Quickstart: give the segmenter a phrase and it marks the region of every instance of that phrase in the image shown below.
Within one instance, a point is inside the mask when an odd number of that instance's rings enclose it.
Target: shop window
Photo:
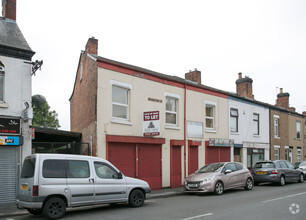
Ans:
[[[264,161],[264,149],[248,149],[247,152],[247,166],[248,168],[252,168],[255,164],[255,163],[260,161]]]

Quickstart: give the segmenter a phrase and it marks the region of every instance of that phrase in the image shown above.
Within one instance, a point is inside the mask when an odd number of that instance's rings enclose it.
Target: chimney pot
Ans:
[[[238,73],[238,78],[241,79],[242,79],[242,73]]]

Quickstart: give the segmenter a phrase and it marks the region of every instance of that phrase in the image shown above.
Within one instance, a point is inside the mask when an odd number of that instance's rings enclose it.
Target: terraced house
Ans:
[[[250,167],[259,159],[270,159],[269,116],[269,105],[257,101],[242,94],[236,94],[230,93],[203,85],[201,81],[201,72],[196,69],[185,74],[185,78],[168,75],[98,56],[98,39],[90,38],[85,46],[85,50],[81,52],[76,74],[74,86],[70,100],[71,131],[82,133],[83,142],[90,142],[90,148],[83,149],[83,154],[89,154],[108,159],[126,175],[139,178],[148,181],[152,189],[159,189],[165,187],[177,187],[182,185],[184,178],[204,164],[222,161],[240,161]],[[247,91],[251,88],[246,86]]]

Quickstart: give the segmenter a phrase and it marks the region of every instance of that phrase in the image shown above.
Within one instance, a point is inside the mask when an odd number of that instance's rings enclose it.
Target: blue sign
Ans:
[[[20,137],[12,136],[0,136],[0,145],[11,146],[17,146],[21,145],[20,141]]]

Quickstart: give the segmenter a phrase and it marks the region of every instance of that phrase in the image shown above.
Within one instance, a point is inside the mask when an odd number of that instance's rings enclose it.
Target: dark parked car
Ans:
[[[304,178],[303,173],[300,169],[289,162],[284,160],[276,160],[274,161],[267,161],[257,162],[252,170],[252,173],[254,177],[254,184],[257,185],[260,183],[264,182],[268,182],[277,183],[282,186],[287,182],[293,182],[297,181],[300,182],[304,182]]]

